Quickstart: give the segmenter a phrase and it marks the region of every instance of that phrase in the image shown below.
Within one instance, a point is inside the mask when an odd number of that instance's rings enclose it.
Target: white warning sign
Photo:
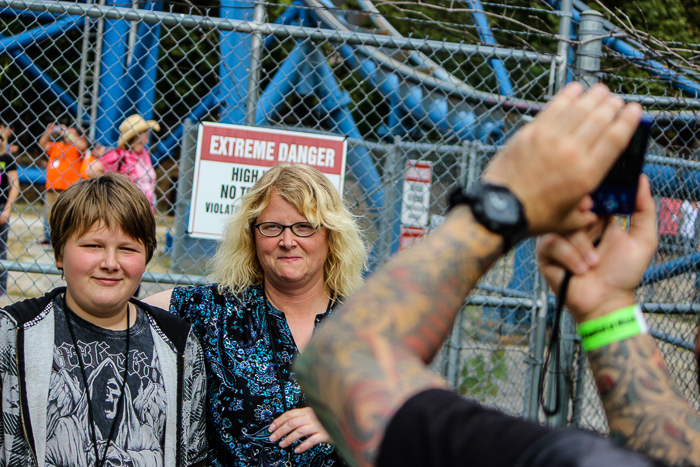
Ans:
[[[214,123],[202,123],[199,127],[190,215],[188,231],[192,237],[217,239],[221,236],[226,219],[234,212],[238,201],[260,178],[268,169],[281,162],[303,163],[314,167],[326,175],[334,186],[342,193],[345,171],[347,142],[343,137]]]

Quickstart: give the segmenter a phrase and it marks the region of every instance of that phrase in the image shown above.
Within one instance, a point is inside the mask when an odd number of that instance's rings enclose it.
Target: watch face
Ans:
[[[494,221],[505,224],[515,224],[519,218],[519,211],[515,200],[511,194],[495,191],[489,191],[484,198],[484,209],[487,216]]]

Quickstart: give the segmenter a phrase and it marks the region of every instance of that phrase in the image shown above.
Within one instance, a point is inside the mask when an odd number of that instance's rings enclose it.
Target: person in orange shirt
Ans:
[[[85,137],[77,128],[53,124],[48,125],[45,132],[39,140],[39,144],[46,153],[49,159],[46,171],[45,199],[48,225],[51,207],[62,192],[75,182],[81,179],[81,174],[83,162],[83,155],[88,148],[88,143]]]

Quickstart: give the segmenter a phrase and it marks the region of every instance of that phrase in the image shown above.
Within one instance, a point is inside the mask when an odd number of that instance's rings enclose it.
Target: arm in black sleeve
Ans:
[[[553,430],[527,420],[506,415],[498,411],[486,408],[446,390],[432,389],[420,393],[408,400],[391,421],[385,435],[378,458],[377,467],[409,467],[413,466],[428,467],[646,467],[658,466],[645,457],[614,445],[609,440],[593,434],[576,430]]]

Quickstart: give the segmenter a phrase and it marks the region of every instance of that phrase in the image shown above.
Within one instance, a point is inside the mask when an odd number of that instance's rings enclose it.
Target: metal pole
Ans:
[[[548,295],[549,291],[548,286],[541,273],[538,280],[539,286],[539,306],[533,306],[533,325],[534,329],[533,336],[533,349],[530,360],[531,367],[530,380],[530,393],[527,416],[533,420],[538,420],[539,406],[539,382],[542,369],[544,354],[547,326],[548,300]]]
[[[572,425],[576,427],[580,427],[585,385],[585,378],[587,366],[587,357],[581,346],[580,339],[576,339],[577,363],[575,382],[574,397],[572,405]]]
[[[89,139],[91,141],[95,141],[96,131],[96,126],[97,114],[100,102],[99,96],[100,84],[99,78],[101,71],[101,59],[103,47],[104,18],[97,18],[97,30],[95,40],[95,48],[94,57],[92,90],[90,116]],[[99,0],[97,5],[104,6],[105,0]]]
[[[82,128],[83,124],[86,119],[84,118],[85,90],[87,86],[86,74],[88,66],[87,64],[89,51],[89,33],[92,21],[91,19],[86,19],[83,29],[83,34],[81,48],[81,52],[80,73],[76,115],[75,118],[75,125],[78,129]],[[87,0],[86,3],[91,4],[93,0]]]
[[[568,70],[569,47],[571,35],[572,13],[572,0],[562,0],[560,9],[561,13],[561,18],[559,27],[558,52],[559,60],[557,66],[557,74],[555,83],[555,93],[563,88],[566,83]]]
[[[559,31],[558,55],[559,60],[556,71],[555,92],[559,91],[566,85],[567,81],[572,18],[572,0],[561,0],[561,17]],[[569,392],[568,387],[564,382],[562,375],[552,372],[549,376],[548,389],[547,393],[549,406],[553,406],[556,384],[556,378],[560,378],[561,387],[559,416],[563,413],[568,414]],[[544,345],[544,335],[546,331],[547,303],[546,298],[547,290],[543,306],[538,317],[537,335],[542,335]],[[561,363],[562,369],[573,366],[564,364],[563,360],[567,354],[562,340],[559,346],[560,352],[554,352],[550,361],[550,365],[555,366],[557,358]],[[567,320],[562,316],[560,337],[564,338],[564,333],[568,331]],[[560,424],[561,418],[557,416],[547,418],[548,424]],[[541,371],[541,363],[537,363],[533,371],[537,368],[537,379],[533,379],[533,383],[538,382]],[[546,291],[546,282],[542,279],[543,287]],[[536,358],[541,359],[542,354],[536,353]],[[538,387],[534,387],[534,392],[538,393]],[[540,343],[536,341],[536,348]],[[531,405],[530,410],[534,410]]]
[[[604,33],[604,19],[602,14],[593,10],[588,10],[581,13],[578,34],[580,44],[577,49],[576,64],[579,73],[578,80],[587,88],[600,81],[600,65],[602,54],[602,37]],[[577,351],[576,374],[574,384],[574,396],[572,404],[572,423],[575,427],[580,425],[587,363],[585,352],[581,349],[580,340],[566,342],[573,359],[573,353]],[[572,340],[575,326],[571,323]]]
[[[464,308],[462,308],[456,318],[450,338],[449,345],[447,349],[448,353],[448,358],[446,376],[447,381],[454,387],[458,387],[459,367],[459,361],[461,332],[464,313]]]
[[[600,65],[602,54],[602,38],[604,31],[604,19],[601,13],[593,10],[588,10],[581,13],[578,34],[580,44],[577,49],[576,63],[579,73],[578,79],[587,88],[600,81]]]
[[[175,205],[175,232],[173,238],[172,263],[172,270],[177,273],[184,273],[190,265],[183,259],[192,257],[187,253],[187,246],[184,241],[189,221],[189,212],[192,190],[196,149],[197,134],[198,128],[188,119],[183,124],[184,128],[181,155],[179,163],[179,175],[177,187],[177,197]]]
[[[397,196],[396,184],[398,183],[399,163],[402,157],[402,149],[398,143],[400,143],[400,137],[396,137],[394,149],[385,155],[383,183],[382,184],[384,188],[383,209],[381,215],[381,240],[380,257],[382,261],[386,261],[391,254],[392,237],[395,211],[395,204]]]
[[[247,126],[255,126],[257,103],[259,95],[259,87],[261,63],[262,45],[262,32],[258,29],[252,33],[250,62],[248,79],[245,122]],[[264,3],[260,0],[256,0],[254,10],[254,23],[259,24],[264,23],[266,13]]]
[[[572,381],[575,347],[575,331],[576,329],[574,320],[567,311],[562,315],[560,335],[560,351],[559,355],[561,372],[557,375],[560,379],[560,393],[559,397],[561,402],[560,409],[554,420],[557,426],[567,426],[568,422],[569,408],[569,402],[572,391]]]
[[[458,386],[459,372],[459,358],[461,349],[460,345],[462,326],[464,319],[464,306],[458,314],[454,323],[447,350],[448,354],[448,360],[446,372],[446,378],[454,388]],[[478,168],[478,143],[474,142],[465,142],[465,150],[460,164],[462,172],[461,182],[464,187],[471,185],[478,177],[477,166]]]

